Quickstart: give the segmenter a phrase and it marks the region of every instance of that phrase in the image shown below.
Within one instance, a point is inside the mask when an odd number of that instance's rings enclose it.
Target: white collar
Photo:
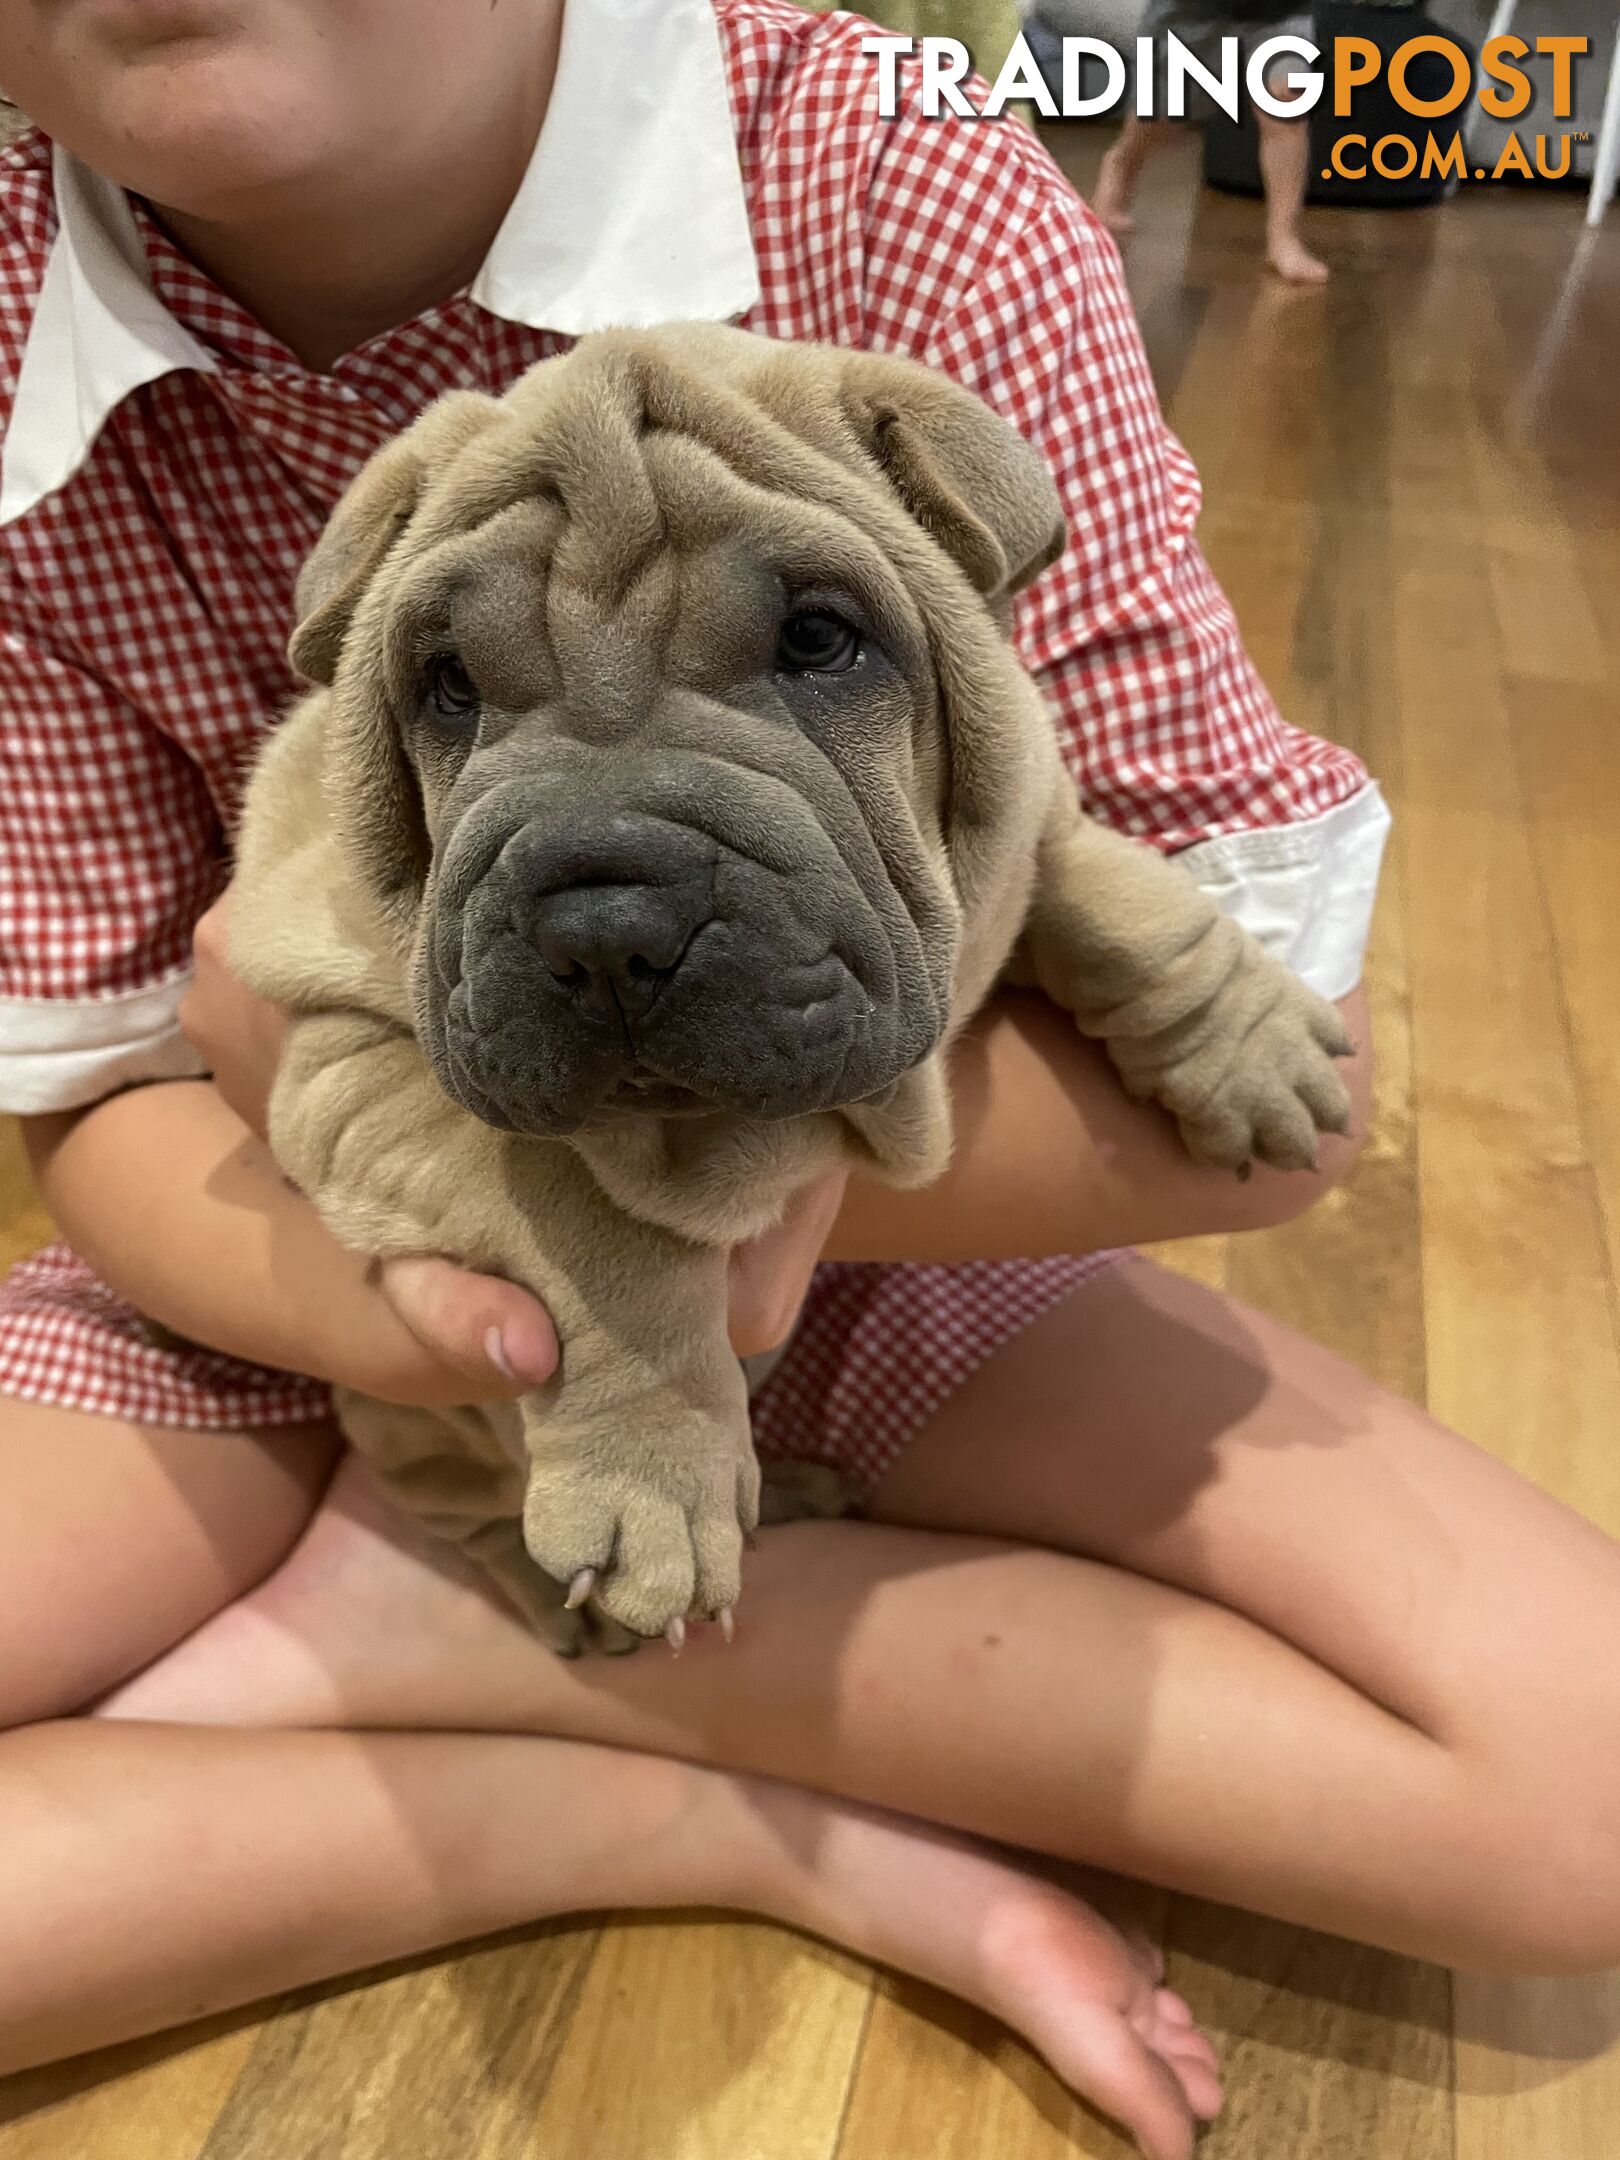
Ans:
[[[470,291],[480,306],[506,319],[575,336],[602,327],[686,319],[726,320],[748,310],[760,293],[739,167],[726,76],[712,0],[567,0],[552,100],[525,176]],[[176,369],[216,370],[217,362],[154,294],[130,207],[122,192],[56,146],[52,164],[58,225],[38,295],[0,458],[0,526],[9,524],[66,483],[87,459],[107,418],[133,390]]]

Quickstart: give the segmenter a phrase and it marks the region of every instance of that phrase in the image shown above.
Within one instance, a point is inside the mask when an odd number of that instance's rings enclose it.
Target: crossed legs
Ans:
[[[1004,1348],[933,1421],[875,1498],[873,1523],[792,1526],[761,1540],[732,1647],[705,1633],[683,1657],[560,1665],[382,1509],[359,1472],[345,1469],[292,1554],[252,1590],[285,1526],[236,1555],[239,1598],[113,1696],[105,1719],[38,1727],[0,1741],[0,1851],[42,1928],[70,1902],[77,1918],[5,1980],[8,2061],[23,2062],[426,1944],[572,1905],[705,1899],[779,1913],[954,1986],[1017,2022],[1072,2080],[1173,2153],[1213,2094],[1175,2005],[1087,1910],[963,1843],[917,1830],[919,1817],[1456,1962],[1534,1969],[1590,1968],[1620,1956],[1620,1679],[1584,1650],[1620,1632],[1620,1556],[1594,1529],[1286,1330],[1136,1262],[1089,1287]],[[313,1461],[240,1474],[307,1494],[325,1471],[325,1444],[305,1439]],[[545,1809],[550,1872],[493,1824]],[[64,1612],[76,1595],[69,1566],[40,1578]],[[139,1662],[88,1641],[86,1673]]]
[[[1580,1967],[1620,1954],[1620,1674],[1586,1648],[1620,1634],[1620,1551],[1591,1525],[1292,1331],[1137,1260],[1103,1276],[1003,1347],[935,1417],[874,1497],[871,1523],[799,1524],[769,1534],[756,1554],[733,1646],[704,1634],[678,1664],[661,1653],[568,1665],[542,1655],[464,1580],[433,1565],[351,1476],[277,1576],[113,1700],[120,1716],[228,1717],[225,1675],[246,1669],[257,1721],[542,1731],[726,1764],[1421,1954],[1481,1965]]]
[[[816,1793],[642,1751],[520,1734],[272,1730],[288,1699],[260,1692],[272,1675],[253,1638],[275,1600],[337,1559],[354,1591],[369,1577],[368,1640],[388,1636],[388,1570],[428,1593],[419,1618],[471,1656],[492,1627],[528,1656],[536,1649],[439,1550],[418,1558],[354,1465],[341,1467],[329,1503],[311,1517],[338,1450],[331,1433],[178,1435],[12,1404],[0,1453],[0,1645],[0,1897],[13,1953],[0,1980],[0,2072],[170,2025],[299,1984],[542,1916],[619,1906],[720,1905],[779,1918],[955,1992],[1015,2026],[1070,2085],[1128,2125],[1155,2160],[1185,2160],[1196,2120],[1219,2106],[1214,2056],[1182,2002],[1162,1988],[1162,1960],[1146,1939],[1115,1927],[1078,1898],[949,1832]],[[193,1681],[207,1668],[221,1692],[200,1723],[152,1701],[174,1641]],[[63,1716],[142,1666],[147,1717]],[[423,1645],[390,1638],[407,1667]]]

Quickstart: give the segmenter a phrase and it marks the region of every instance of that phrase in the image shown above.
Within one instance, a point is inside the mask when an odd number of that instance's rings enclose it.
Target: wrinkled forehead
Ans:
[[[389,610],[397,647],[522,654],[527,678],[542,658],[548,675],[568,682],[601,663],[605,651],[635,648],[657,658],[668,677],[697,682],[774,634],[787,605],[848,605],[900,652],[921,647],[920,611],[881,529],[895,515],[880,486],[841,448],[835,420],[808,445],[733,389],[679,425],[622,384],[583,373],[530,412],[512,412],[433,475],[391,568]]]

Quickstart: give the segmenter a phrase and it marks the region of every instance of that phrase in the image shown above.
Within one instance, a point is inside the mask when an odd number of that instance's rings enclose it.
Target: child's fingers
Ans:
[[[421,1255],[390,1259],[378,1268],[379,1286],[396,1315],[452,1383],[449,1391],[424,1374],[424,1398],[443,1401],[512,1398],[551,1379],[560,1355],[553,1323],[540,1300],[513,1283],[465,1269],[440,1256]],[[729,1315],[733,1342],[741,1355],[775,1347],[790,1331],[841,1202],[845,1179],[842,1173],[820,1180],[795,1198],[781,1224],[734,1254]],[[457,1396],[453,1379],[466,1383],[466,1394]]]
[[[379,1270],[379,1284],[390,1305],[430,1357],[471,1383],[467,1400],[511,1398],[547,1381],[556,1369],[559,1352],[553,1324],[542,1303],[529,1292],[500,1278],[479,1274],[436,1256],[414,1256],[386,1261]]]
[[[791,1331],[843,1199],[846,1177],[842,1171],[820,1179],[796,1195],[780,1225],[734,1250],[730,1277],[728,1321],[732,1345],[741,1357],[775,1349]]]

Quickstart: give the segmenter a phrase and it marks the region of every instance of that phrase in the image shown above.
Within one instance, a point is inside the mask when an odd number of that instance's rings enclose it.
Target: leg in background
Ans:
[[[1596,150],[1587,213],[1587,226],[1595,228],[1601,224],[1620,179],[1620,30],[1618,30],[1612,56]]]
[[[1286,282],[1308,285],[1326,283],[1330,274],[1327,266],[1306,247],[1299,231],[1307,187],[1310,142],[1308,122],[1278,118],[1255,108],[1259,145],[1259,160],[1265,196],[1267,262]]]
[[[1116,234],[1129,233],[1135,223],[1129,211],[1141,172],[1152,157],[1169,142],[1172,122],[1161,119],[1143,119],[1133,114],[1127,118],[1118,137],[1103,158],[1091,203],[1098,217]]]

